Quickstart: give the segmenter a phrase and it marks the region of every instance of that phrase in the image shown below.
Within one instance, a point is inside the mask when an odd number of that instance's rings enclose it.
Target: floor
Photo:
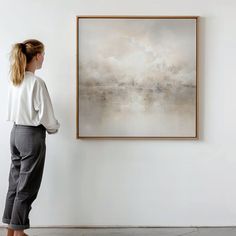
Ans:
[[[236,227],[223,227],[211,228],[203,227],[198,228],[192,227],[194,228],[32,228],[25,231],[29,236],[155,236],[212,236],[236,236]],[[3,228],[0,228],[0,236],[5,236],[7,231]]]

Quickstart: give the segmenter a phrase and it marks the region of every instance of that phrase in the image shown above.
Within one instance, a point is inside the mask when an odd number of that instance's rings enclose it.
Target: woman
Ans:
[[[39,40],[31,39],[23,42],[14,44],[10,55],[11,63],[10,72],[11,78],[8,99],[8,121],[14,122],[11,132],[10,138],[11,160],[11,166],[9,176],[9,186],[7,194],[4,212],[2,222],[8,224],[7,231],[7,236],[25,236],[24,230],[30,228],[29,214],[32,202],[36,199],[41,183],[43,173],[46,149],[45,141],[46,133],[53,134],[57,132],[60,126],[59,122],[55,118],[51,101],[45,82],[34,74],[36,70],[41,68],[44,60],[44,45]]]

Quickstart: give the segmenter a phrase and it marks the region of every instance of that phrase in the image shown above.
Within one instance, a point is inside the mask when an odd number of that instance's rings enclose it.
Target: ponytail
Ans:
[[[17,43],[13,45],[10,56],[10,75],[13,85],[17,86],[21,84],[24,79],[25,71],[27,64],[30,63],[33,58],[36,54],[41,53],[44,51],[44,47],[43,43],[35,39],[28,39],[30,40],[26,40],[22,43]]]
[[[13,83],[14,86],[20,85],[24,78],[24,75],[27,62],[26,55],[22,52],[24,52],[24,44],[20,43],[14,44],[11,52],[10,59],[11,63],[10,68],[11,79]]]

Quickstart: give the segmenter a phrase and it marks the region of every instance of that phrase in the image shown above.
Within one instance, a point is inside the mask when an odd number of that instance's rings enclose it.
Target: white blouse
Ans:
[[[16,124],[33,126],[37,126],[41,124],[44,126],[49,134],[55,133],[59,130],[60,125],[57,119],[55,118],[51,100],[44,80],[37,76],[33,72],[27,71],[25,73],[24,79],[19,86],[14,86],[10,80],[10,83],[8,93],[8,104],[7,121],[12,121],[16,123]]]

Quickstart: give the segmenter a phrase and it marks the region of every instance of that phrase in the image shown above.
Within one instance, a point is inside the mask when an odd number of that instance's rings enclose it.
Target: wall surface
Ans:
[[[178,1],[170,0],[118,0],[74,0],[6,1],[0,0],[0,131],[1,162],[0,169],[0,216],[3,212],[10,164],[9,139],[12,124],[5,121],[7,105],[7,85],[9,65],[8,56],[12,44],[30,38],[37,38],[46,44],[46,53],[43,69],[35,72],[46,81],[52,100],[56,116],[62,125],[58,134],[47,136],[47,155],[44,176],[38,197],[34,203],[30,214],[31,226],[66,225],[81,225],[164,226],[219,226],[236,225],[236,151],[235,147],[236,115],[235,70],[236,66],[236,13],[236,2],[232,0],[182,0]],[[200,139],[196,141],[182,140],[76,140],[76,15],[197,15],[201,17],[199,23],[199,49],[200,115],[199,119],[200,129]]]

